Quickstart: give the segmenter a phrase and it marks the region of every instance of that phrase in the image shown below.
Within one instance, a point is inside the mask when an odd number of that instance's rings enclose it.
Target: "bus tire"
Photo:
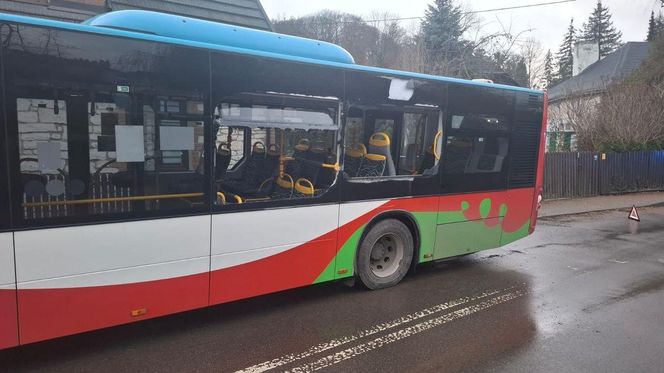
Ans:
[[[358,250],[357,265],[357,274],[363,285],[372,290],[390,287],[399,283],[406,275],[413,259],[414,247],[414,242],[411,232],[405,224],[395,219],[386,219],[375,224],[365,236]]]

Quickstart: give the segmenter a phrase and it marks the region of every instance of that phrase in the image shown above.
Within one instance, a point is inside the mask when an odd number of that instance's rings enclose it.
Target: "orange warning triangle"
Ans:
[[[628,217],[628,219],[640,222],[640,218],[637,210],[634,204],[633,206]]]

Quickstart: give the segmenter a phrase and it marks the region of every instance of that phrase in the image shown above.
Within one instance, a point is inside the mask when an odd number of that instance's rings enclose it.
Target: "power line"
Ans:
[[[560,1],[555,1],[540,3],[516,6],[497,8],[463,12],[463,14],[474,14],[492,12],[527,8],[544,6],[560,4],[565,3],[575,2],[577,0],[558,0]],[[362,22],[368,23],[381,22],[411,20],[423,19],[426,16],[417,16],[415,17],[410,17],[388,18],[382,19],[362,20]],[[349,21],[340,20],[327,19],[328,23],[354,23],[358,21],[347,20]],[[318,23],[323,23],[321,22],[315,22]]]
[[[562,0],[558,1],[526,5],[507,7],[491,9],[465,12],[467,14],[490,12],[508,10],[526,8],[543,6],[560,4],[565,3],[574,2],[577,0]]]

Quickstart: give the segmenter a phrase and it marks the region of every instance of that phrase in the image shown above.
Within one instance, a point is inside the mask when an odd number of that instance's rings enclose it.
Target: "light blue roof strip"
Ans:
[[[150,11],[136,10],[126,10],[102,14],[83,23],[90,26],[113,28],[129,31],[141,32],[178,39],[201,42],[223,46],[228,46],[259,51],[271,52],[284,55],[291,55],[327,61],[354,64],[353,56],[340,46],[330,43],[244,27],[230,25],[187,17]]]
[[[332,67],[352,71],[359,71],[417,79],[429,80],[492,88],[496,88],[514,91],[526,92],[532,94],[543,95],[543,91],[526,88],[446,77],[374,67],[330,61],[266,51],[243,48],[175,38],[137,32],[65,22],[10,14],[0,13],[0,22],[8,22],[25,24],[60,29],[120,37],[173,44],[220,51],[305,63]]]

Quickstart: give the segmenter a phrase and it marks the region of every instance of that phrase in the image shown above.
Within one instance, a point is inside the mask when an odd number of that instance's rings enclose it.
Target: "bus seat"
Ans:
[[[339,164],[335,162],[334,163],[327,162],[320,164],[320,170],[317,181],[314,186],[318,189],[326,189],[330,187],[334,182],[336,178],[339,168]]]
[[[346,147],[344,154],[344,172],[351,177],[356,177],[360,168],[364,155],[367,154],[367,150],[364,144],[355,144],[350,147]]]
[[[305,157],[306,153],[309,152],[310,148],[310,142],[307,138],[303,138],[298,141],[298,143],[294,148],[293,157],[296,158],[301,157]]]
[[[472,152],[467,162],[465,171],[469,173],[477,173],[488,172],[486,173],[500,172],[502,168],[503,163],[508,151],[508,143],[506,139],[502,138],[497,138],[495,144],[493,143],[489,145],[485,138],[484,141],[475,140]]]
[[[328,158],[329,153],[325,148],[321,147],[311,147],[306,157],[307,159],[318,162],[323,162],[327,160]]]
[[[216,152],[215,173],[215,179],[218,180],[223,178],[226,173],[231,160],[231,153],[230,146],[226,143],[220,143],[218,147]]]
[[[378,154],[368,153],[363,157],[360,168],[358,171],[358,177],[374,177],[383,176],[385,173],[387,160],[386,156]]]
[[[294,179],[296,180],[300,178],[306,179],[315,184],[317,183],[322,169],[322,162],[307,160],[301,160],[302,164],[300,169],[300,173]]]
[[[427,174],[427,171],[432,169],[435,165],[436,161],[436,158],[432,148],[429,148],[425,153],[421,164],[418,171],[419,174]]]
[[[392,176],[396,175],[395,165],[392,158],[390,146],[391,142],[389,137],[390,136],[383,132],[378,132],[373,134],[370,138],[369,143],[369,153],[385,156],[385,171],[384,175],[388,176]],[[382,176],[381,174],[376,176]]]
[[[284,172],[290,175],[293,175],[297,177],[300,173],[302,168],[303,160],[305,158],[297,157],[296,158],[288,159],[285,164],[284,167]]]
[[[223,190],[236,193],[242,193],[248,190],[257,188],[266,177],[261,177],[264,173],[263,169],[266,162],[266,147],[262,142],[258,141],[252,145],[252,152],[240,170],[239,177],[230,180],[226,180],[223,185]]]
[[[261,169],[259,180],[261,181],[267,178],[272,177],[276,175],[279,167],[280,155],[280,147],[276,144],[272,144],[268,148],[264,163]]]
[[[289,175],[285,173],[280,175],[275,178],[274,189],[270,197],[273,199],[289,199],[293,197],[294,185],[293,178]]]

